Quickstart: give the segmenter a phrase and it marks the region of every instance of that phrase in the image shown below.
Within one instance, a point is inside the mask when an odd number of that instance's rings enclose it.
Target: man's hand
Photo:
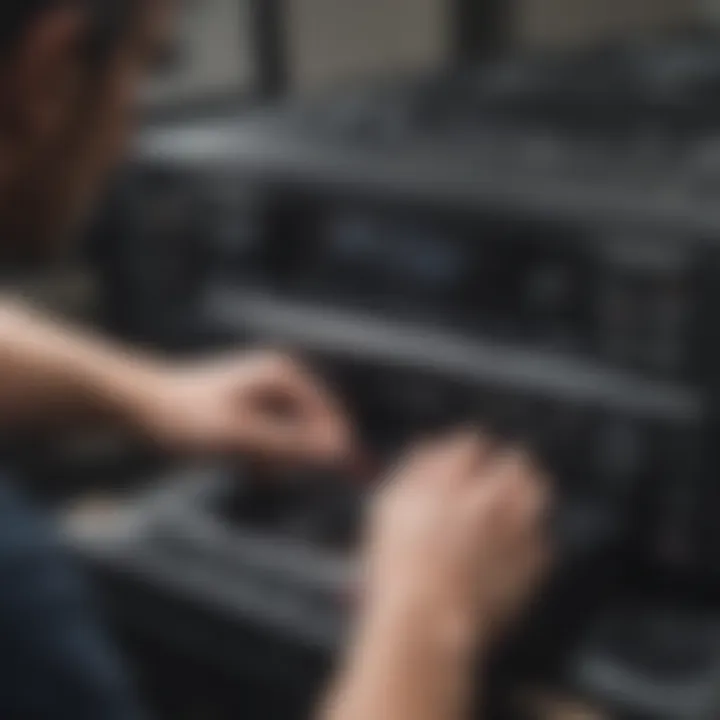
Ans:
[[[469,435],[421,447],[401,464],[379,496],[369,529],[367,551],[367,592],[348,661],[320,716],[325,720],[461,720],[469,717],[478,660],[482,661],[488,645],[528,599],[547,562],[547,539],[544,531],[547,488],[540,472],[523,453],[496,447],[492,442]]]
[[[102,422],[124,427],[173,452],[247,452],[281,461],[332,463],[345,459],[353,450],[350,429],[342,412],[316,380],[289,359],[268,354],[241,355],[199,366],[174,366],[114,345],[94,336],[43,318],[31,310],[5,301],[0,303],[0,428],[9,428],[81,424]]]
[[[497,446],[473,433],[420,447],[396,470],[378,499],[369,537],[369,601],[376,610],[407,604],[455,622],[473,637],[488,638],[519,609],[542,571],[548,554],[544,523],[548,489],[538,469],[524,452]]]
[[[136,402],[133,412],[138,428],[151,440],[172,451],[223,453],[246,452],[276,461],[292,461],[312,463],[340,463],[349,460],[354,451],[351,429],[344,413],[318,380],[293,361],[283,355],[258,353],[235,357],[187,368],[173,368],[157,371],[135,392]]]

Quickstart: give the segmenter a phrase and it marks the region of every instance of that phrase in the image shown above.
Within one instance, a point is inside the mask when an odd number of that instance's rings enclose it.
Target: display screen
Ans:
[[[326,264],[355,277],[372,275],[371,289],[395,290],[400,293],[410,291],[428,293],[434,295],[452,293],[464,285],[470,270],[467,260],[467,249],[454,237],[416,221],[406,221],[363,213],[341,213],[329,219],[325,228],[323,244]]]

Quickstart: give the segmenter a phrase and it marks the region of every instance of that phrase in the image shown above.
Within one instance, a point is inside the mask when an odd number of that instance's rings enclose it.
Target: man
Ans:
[[[419,448],[400,466],[380,496],[369,528],[366,552],[368,575],[355,638],[339,678],[321,714],[327,720],[458,720],[465,716],[470,691],[472,658],[483,657],[496,633],[522,602],[543,564],[543,488],[531,463],[521,455],[494,446],[471,433]],[[344,463],[357,452],[349,423],[321,385],[293,362],[270,354],[224,358],[203,366],[173,366],[47,321],[6,301],[0,310],[0,428],[7,439],[19,428],[69,422],[114,423],[174,452],[252,453],[276,461],[304,463]],[[57,250],[76,222],[81,219],[123,149],[136,85],[161,42],[172,8],[168,0],[4,0],[0,5],[0,258],[39,257]],[[7,468],[0,482],[0,718],[127,719],[141,717],[131,693],[87,606],[80,583],[46,525],[21,498]]]

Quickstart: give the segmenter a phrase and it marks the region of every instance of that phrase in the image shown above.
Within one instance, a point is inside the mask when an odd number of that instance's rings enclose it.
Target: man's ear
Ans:
[[[60,6],[40,14],[21,39],[7,67],[7,73],[2,79],[5,122],[10,122],[16,138],[35,143],[50,137],[61,129],[71,120],[81,92],[83,77],[82,59],[80,52],[85,20],[79,8]]]

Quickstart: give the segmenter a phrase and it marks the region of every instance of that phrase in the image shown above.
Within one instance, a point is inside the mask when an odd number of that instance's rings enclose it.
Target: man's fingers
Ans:
[[[335,455],[338,460],[348,459],[356,451],[355,440],[347,414],[326,387],[310,373],[293,361],[281,357],[267,364],[267,372],[264,383],[258,386],[258,400],[263,411],[270,415],[277,415],[280,421],[283,414],[287,415],[284,422],[296,425],[298,429],[313,438],[313,444],[326,448],[327,454]],[[273,409],[273,401],[279,405]],[[285,413],[278,410],[285,408]]]
[[[542,538],[531,544],[526,541],[522,546],[517,546],[507,557],[505,562],[508,573],[504,581],[508,584],[507,593],[508,601],[504,609],[505,616],[508,620],[524,609],[524,607],[533,596],[533,592],[539,587],[551,568],[553,556],[546,542]]]
[[[341,460],[339,447],[334,439],[322,436],[316,429],[302,422],[279,422],[276,418],[254,415],[238,423],[239,437],[228,438],[228,445],[236,448],[239,444],[252,453],[274,460],[324,464]]]
[[[506,450],[491,459],[478,473],[476,477],[477,482],[469,501],[471,505],[483,510],[487,522],[491,523],[502,537],[514,538],[518,543],[527,542],[528,535],[539,531],[544,525],[550,503],[549,483],[536,467],[529,455],[521,450]]]
[[[412,452],[407,463],[418,469],[417,475],[431,482],[449,483],[453,484],[469,480],[475,475],[479,467],[487,461],[493,451],[494,443],[489,437],[474,429],[457,431],[447,436],[418,445]]]
[[[296,362],[289,360],[279,360],[269,367],[270,373],[269,382],[277,391],[286,393],[289,400],[296,402],[299,407],[310,413],[333,417],[344,416],[339,404],[332,394],[317,377]]]
[[[511,521],[521,526],[526,526],[544,519],[550,502],[550,492],[549,483],[536,466],[529,454],[522,450],[516,450],[505,458],[505,462],[498,471],[500,481],[508,485],[507,500],[512,517]]]

